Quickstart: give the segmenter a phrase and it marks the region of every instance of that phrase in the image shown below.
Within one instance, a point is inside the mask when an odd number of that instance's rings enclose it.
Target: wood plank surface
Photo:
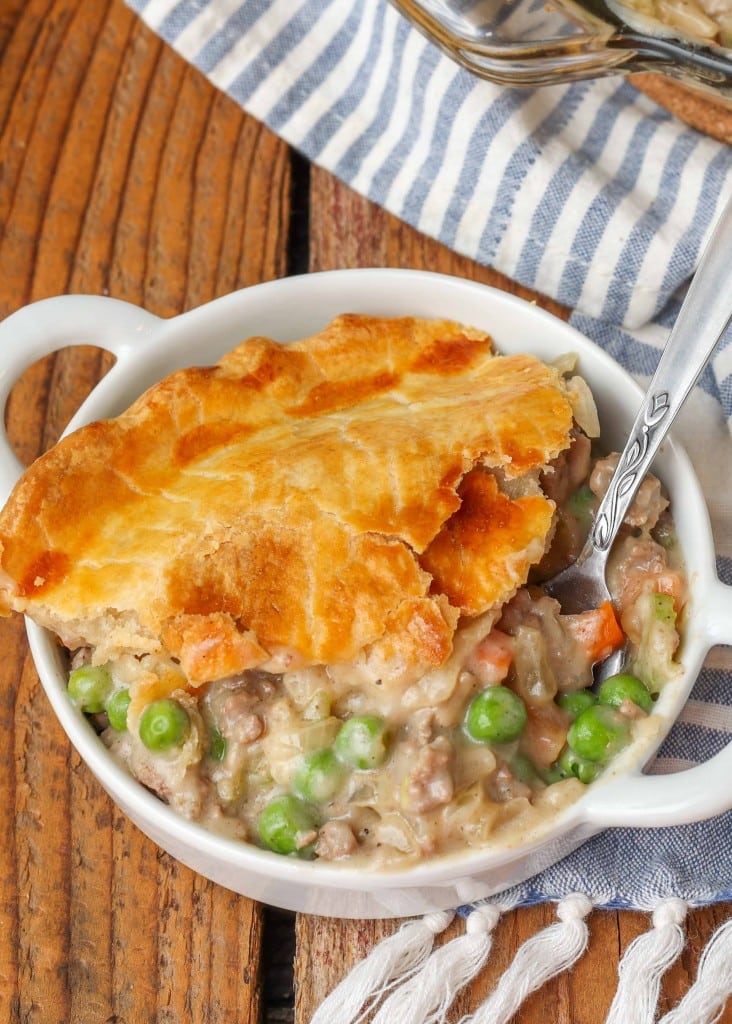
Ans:
[[[300,271],[368,265],[422,267],[465,276],[527,295],[505,279],[431,242],[306,163],[161,44],[120,0],[0,0],[0,318],[32,300],[66,292],[107,293],[168,317],[242,286]],[[343,922],[302,916],[297,920],[294,974],[289,973],[294,915],[272,913],[197,876],[161,852],[115,808],[74,753],[50,710],[29,656],[22,622],[16,617],[0,622],[0,814],[6,825],[0,849],[0,1024],[199,1024],[309,1021],[316,1006],[351,965],[397,924],[390,922]],[[26,463],[54,442],[75,408],[109,366],[112,357],[93,347],[67,349],[29,368],[13,391],[6,414],[14,448]],[[618,956],[647,925],[645,915],[597,913],[591,916],[592,949],[576,968],[528,1000],[516,1019],[525,1024],[599,1024],[611,999]],[[451,1021],[478,1005],[526,937],[553,920],[553,908],[539,907],[508,913],[498,926],[492,959],[478,980],[455,1002]],[[720,907],[691,913],[687,949],[664,983],[663,1006],[670,1006],[687,989],[708,936],[732,908]],[[460,933],[456,922],[442,939]],[[558,306],[534,297],[561,316]]]
[[[120,1],[33,0],[3,5],[0,30],[0,317],[33,300],[64,292],[110,293],[168,317],[240,286],[283,275],[287,269],[290,175],[290,151],[167,50]],[[0,1021],[80,1024],[203,1021],[259,1022],[261,1012],[262,908],[199,877],[162,853],[118,812],[76,756],[54,718],[28,656],[21,620],[0,620],[0,760],[0,813],[7,826],[0,852]],[[27,463],[56,439],[76,407],[110,363],[110,356],[90,347],[63,351],[30,368],[13,391],[6,414],[17,452]]]

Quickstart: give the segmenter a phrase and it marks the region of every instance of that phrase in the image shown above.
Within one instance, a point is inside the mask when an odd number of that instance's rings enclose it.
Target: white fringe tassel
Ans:
[[[618,969],[618,987],[605,1024],[654,1024],[662,976],[681,953],[685,940],[685,933],[682,927],[689,907],[681,899],[671,898],[660,904],[653,913],[653,928],[633,941],[626,950]]]
[[[393,991],[381,1006],[371,1024],[444,1024],[447,1012],[459,991],[479,973],[489,955],[493,939],[492,933],[500,916],[500,909],[491,905],[474,908],[466,920],[466,933],[433,951],[423,967],[406,982]]]
[[[455,914],[442,911],[408,922],[381,943],[335,988],[312,1017],[311,1024],[359,1024],[381,1003],[371,1024],[445,1024],[447,1014],[458,992],[479,974],[491,951],[494,930],[503,908],[488,904],[474,908],[466,919],[465,934],[434,950],[434,937],[448,927]],[[593,907],[590,898],[574,893],[557,903],[557,921],[522,944],[490,996],[475,1012],[461,1020],[460,1024],[509,1024],[525,999],[549,980],[571,967],[583,954],[590,938],[586,920]],[[653,913],[653,928],[630,943],[618,968],[618,987],[605,1024],[654,1024],[662,977],[682,952],[685,940],[683,925],[689,908],[682,899],[670,898],[659,905]],[[656,1024],[717,1024],[732,993],[732,920],[715,931],[700,959],[697,978],[683,999]]]
[[[432,951],[435,935],[445,930],[454,917],[454,912],[437,912],[405,924],[396,932],[375,946],[371,953],[346,976],[324,1001],[311,1019],[311,1024],[355,1024],[367,1014],[370,1003],[382,996],[392,988],[410,978],[422,965]]]
[[[589,934],[585,919],[592,909],[592,902],[584,895],[576,894],[567,897],[560,901],[557,908],[559,922],[548,927],[525,942],[518,950],[512,963],[503,975],[493,992],[475,1013],[463,1019],[462,1024],[506,1024],[516,1013],[526,997],[550,979],[572,966],[583,954],[587,946]]]
[[[720,1019],[726,1003],[732,992],[732,921],[728,921],[716,931],[708,943],[700,959],[696,980],[677,1006],[668,1013],[660,1020],[658,1024],[713,1024]]]

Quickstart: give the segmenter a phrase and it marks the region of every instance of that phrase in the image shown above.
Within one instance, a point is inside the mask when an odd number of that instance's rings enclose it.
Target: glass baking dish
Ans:
[[[701,88],[732,104],[732,52],[715,41],[685,38],[681,29],[661,22],[615,0],[499,0],[391,0],[408,19],[455,60],[480,77],[505,85],[546,85],[629,72],[659,72],[687,84]],[[674,7],[684,12],[689,0],[661,0],[667,9]]]

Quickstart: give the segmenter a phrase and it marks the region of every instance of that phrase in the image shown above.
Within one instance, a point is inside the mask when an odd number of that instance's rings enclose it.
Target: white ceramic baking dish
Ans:
[[[113,799],[148,836],[181,862],[232,890],[281,908],[344,917],[406,916],[451,907],[500,891],[557,861],[601,829],[616,826],[659,827],[703,819],[732,807],[732,743],[706,763],[675,775],[644,775],[642,771],[682,708],[710,646],[732,642],[732,590],[717,580],[709,520],[698,482],[682,449],[668,440],[657,460],[657,469],[668,489],[689,572],[691,594],[682,651],[683,677],[666,687],[657,705],[658,732],[629,746],[578,802],[562,811],[537,834],[503,846],[431,860],[410,869],[373,873],[338,865],[300,861],[220,838],[175,814],[117,764],[81,713],[67,699],[64,661],[52,636],[28,622],[28,633],[35,664],[51,705],[79,754]],[[321,329],[332,316],[344,312],[453,318],[491,332],[501,351],[530,351],[547,360],[570,350],[579,354],[579,367],[596,394],[606,446],[619,447],[639,405],[640,390],[614,361],[569,326],[536,307],[500,291],[463,280],[417,271],[371,269],[323,273],[285,279],[245,289],[167,321],[128,304],[103,297],[62,296],[27,306],[0,323],[0,401],[4,407],[10,389],[24,369],[41,356],[72,344],[98,344],[116,355],[115,366],[89,396],[68,428],[119,413],[150,384],[177,368],[210,363],[249,334],[261,334],[286,342]],[[0,496],[4,501],[22,469],[0,426]]]

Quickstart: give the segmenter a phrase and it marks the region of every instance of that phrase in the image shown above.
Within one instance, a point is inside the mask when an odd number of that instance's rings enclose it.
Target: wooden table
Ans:
[[[0,6],[0,318],[30,301],[65,292],[108,293],[168,317],[231,290],[287,274],[337,267],[410,266],[458,274],[526,294],[512,283],[424,238],[307,163],[163,46],[119,0],[3,0]],[[109,801],[71,748],[55,720],[29,658],[22,621],[18,617],[0,622],[0,814],[5,826],[0,852],[0,1021],[27,1024],[129,1024],[203,1022],[309,1021],[313,1010],[344,972],[395,923],[346,923],[273,912],[193,875],[145,839]],[[576,968],[528,1000],[517,1019],[524,1023],[599,1024],[614,991],[616,962],[630,941],[648,926],[644,914],[597,912],[591,916],[592,948]],[[53,442],[84,395],[109,365],[109,357],[94,348],[76,348],[46,359],[28,370],[13,392],[7,412],[13,443],[27,462]],[[542,907],[509,913],[497,927],[494,955],[478,982],[455,1003],[453,1020],[477,1005],[522,941],[553,919],[553,908]],[[699,952],[712,932],[732,911],[730,906],[690,913],[688,947],[663,984],[662,1008],[675,1004],[695,974]]]

